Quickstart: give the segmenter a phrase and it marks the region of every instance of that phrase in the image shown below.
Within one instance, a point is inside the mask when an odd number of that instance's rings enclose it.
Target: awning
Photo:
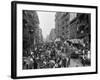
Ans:
[[[60,38],[58,38],[54,41],[56,42],[57,41],[61,41]]]
[[[80,44],[84,46],[85,46],[83,39],[69,39],[71,40],[67,40],[70,41],[71,43]]]

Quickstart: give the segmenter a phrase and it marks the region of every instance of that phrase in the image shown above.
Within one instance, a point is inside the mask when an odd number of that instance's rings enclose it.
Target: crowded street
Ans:
[[[40,44],[35,46],[35,48],[29,51],[31,53],[29,54],[26,50],[25,54],[28,56],[23,58],[25,59],[22,60],[24,60],[23,65],[24,65],[24,69],[35,69],[50,68],[56,68],[71,67],[76,67],[89,66],[90,64],[90,51],[86,49],[80,48],[82,47],[78,48],[78,46],[74,46],[73,43],[68,43],[68,41],[65,42],[67,43],[64,43],[60,41],[57,42],[45,43]]]

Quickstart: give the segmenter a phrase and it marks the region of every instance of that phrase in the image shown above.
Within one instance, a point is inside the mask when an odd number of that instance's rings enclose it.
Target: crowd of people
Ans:
[[[27,54],[27,56],[24,56],[23,59],[23,69],[36,69],[51,68],[59,68],[70,67],[71,62],[69,61],[72,59],[76,59],[80,60],[80,61],[83,67],[84,66],[90,66],[91,59],[89,58],[91,58],[90,55],[90,50],[85,48],[83,45],[79,44],[73,44],[73,43],[69,41],[61,42],[63,41],[59,41],[55,42],[48,42],[35,45],[35,46],[32,50],[31,47],[29,51],[24,51],[23,54]],[[78,67],[77,65],[76,67]]]

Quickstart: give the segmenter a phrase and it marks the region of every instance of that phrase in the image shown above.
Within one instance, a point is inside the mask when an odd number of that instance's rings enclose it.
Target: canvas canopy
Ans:
[[[58,38],[54,41],[56,42],[57,41],[61,41],[60,38]]]

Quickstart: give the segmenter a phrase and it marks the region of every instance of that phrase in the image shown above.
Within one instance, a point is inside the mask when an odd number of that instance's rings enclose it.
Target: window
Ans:
[[[65,35],[63,31],[62,34],[63,35]]]
[[[61,28],[64,29],[64,27]]]

